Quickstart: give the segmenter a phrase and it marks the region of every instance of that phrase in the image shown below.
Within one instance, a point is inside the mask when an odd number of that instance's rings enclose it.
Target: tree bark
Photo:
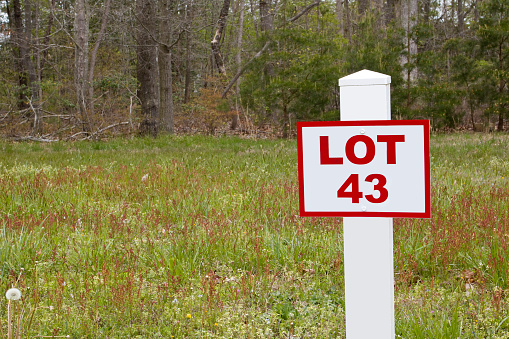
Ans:
[[[504,129],[504,118],[507,105],[505,100],[503,103],[499,103],[499,116],[497,130],[499,131],[503,131]],[[499,68],[502,72],[503,71],[504,67],[504,42],[500,42],[499,45],[498,55],[499,59]],[[498,88],[500,97],[503,97],[503,93],[505,89],[506,85],[506,81],[502,76],[499,81],[499,88]]]
[[[343,16],[344,18],[343,4],[343,0],[336,0],[336,17],[338,22],[338,26],[340,34],[344,35],[344,21]]]
[[[9,6],[7,6],[9,20],[13,29],[12,39],[14,44],[13,53],[14,54],[16,71],[18,78],[18,83],[19,87],[18,92],[18,108],[20,111],[29,107],[27,101],[25,94],[25,91],[28,87],[28,76],[25,68],[24,53],[27,53],[27,49],[25,45],[26,41],[24,38],[24,32],[23,27],[21,5],[19,0],[13,0],[12,11],[11,11]]]
[[[406,55],[402,56],[401,62],[404,67],[407,67],[404,71],[404,76],[407,82],[407,86],[414,82],[417,77],[417,70],[415,67],[411,67],[411,64],[417,55],[417,45],[415,41],[412,37],[412,32],[417,22],[417,12],[418,8],[417,4],[417,0],[402,0],[401,5],[401,20],[404,31],[405,29],[406,43]]]
[[[31,93],[31,98],[29,99],[30,107],[33,112],[34,116],[33,128],[32,132],[39,135],[42,131],[42,127],[40,104],[40,81],[34,61],[38,59],[32,49],[33,43],[32,31],[33,27],[32,16],[32,0],[26,0],[24,8],[25,12],[25,29],[26,51],[24,58],[25,67],[28,73],[30,91]]]
[[[173,93],[172,80],[172,54],[169,47],[172,34],[172,27],[166,23],[172,22],[174,18],[172,10],[173,6],[173,0],[160,0],[160,11],[162,17],[160,21],[160,37],[162,44],[160,44],[158,51],[158,57],[160,81],[159,87],[160,93],[160,107],[159,111],[160,115],[160,120],[159,124],[160,130],[168,132],[173,135],[174,131]]]
[[[253,1],[254,0],[249,0],[250,6],[250,10],[252,17],[253,24],[254,26],[256,35],[256,39],[260,38],[259,37],[259,32],[258,23],[255,18],[255,12],[256,14],[255,7]]]
[[[24,102],[23,106],[31,109],[34,116],[33,128],[32,133],[37,134],[42,133],[42,126],[40,118],[40,103],[39,90],[40,88],[36,69],[32,57],[32,6],[31,1],[26,1],[24,5],[24,14],[25,24],[23,27],[23,16],[21,4],[19,0],[13,0],[13,18],[14,28],[13,33],[14,41],[18,48],[18,54],[20,62],[18,70],[21,71],[19,78],[20,88],[20,99]],[[25,94],[26,86],[30,91],[30,97]]]
[[[464,28],[464,15],[463,4],[463,0],[457,0],[457,4],[458,8],[457,7],[458,25],[458,30],[461,36]]]
[[[384,12],[385,20],[385,25],[386,27],[390,25],[390,23],[394,20],[395,16],[395,0],[387,0],[385,6],[385,14]]]
[[[349,5],[349,0],[344,0],[344,6],[346,17],[346,21],[344,27],[345,34],[347,38],[350,42],[351,39],[352,31],[351,19],[351,15]]]
[[[74,24],[75,34],[75,71],[74,78],[76,91],[77,105],[82,121],[82,126],[84,132],[92,132],[92,123],[89,115],[87,101],[88,85],[88,57],[89,35],[89,14],[87,13],[86,2],[85,0],[76,0],[75,9],[75,20]]]
[[[50,12],[48,21],[48,25],[46,29],[43,45],[44,46],[43,55],[41,62],[40,73],[40,77],[42,80],[45,63],[47,61],[49,48],[49,43],[52,29],[54,20],[54,14],[55,4],[56,0],[51,0],[50,7]]]
[[[273,24],[271,12],[272,6],[272,0],[259,0],[260,24],[260,31],[267,41],[270,41],[273,28]],[[262,86],[263,86],[270,81],[270,78],[273,78],[275,74],[273,65],[270,61],[266,63],[264,68]],[[266,117],[271,119],[276,123],[278,119],[277,115],[276,110],[273,106],[271,106],[268,113],[266,107],[262,108]],[[266,44],[267,48],[266,49],[268,54],[271,55],[271,49],[270,44]]]
[[[225,28],[228,14],[230,5],[230,0],[224,0],[222,8],[220,12],[219,18],[213,40],[211,42],[211,46],[216,65],[218,69],[219,73],[226,76],[226,71],[223,58],[220,51],[220,44],[224,28]]]
[[[241,71],[242,53],[243,30],[244,16],[244,0],[239,0],[239,21],[238,25],[237,48],[236,58],[237,68],[237,73]],[[240,76],[236,81],[236,92],[237,96],[236,103],[235,113],[232,119],[231,128],[233,131],[238,127],[240,106],[239,104],[240,96]]]
[[[156,17],[155,2],[151,0],[136,0],[136,14],[138,22],[137,34],[137,79],[139,83],[138,96],[141,103],[141,111],[144,118],[140,126],[140,134],[147,135],[157,136],[157,125],[159,113],[159,94],[158,81],[159,75],[157,61],[157,47],[153,39],[156,27]]]
[[[369,5],[369,0],[359,0],[358,3],[358,10],[359,18],[360,18],[364,17],[368,9]]]
[[[185,75],[184,96],[184,103],[188,103],[190,101],[191,93],[191,66],[192,62],[191,53],[191,37],[192,39],[191,30],[191,26],[193,14],[193,10],[192,3],[189,3],[186,7],[186,71]]]
[[[260,0],[259,4],[260,18],[260,29],[261,31],[266,33],[272,31],[273,27],[272,17],[270,13],[271,5],[271,0]]]
[[[93,84],[94,76],[95,65],[98,51],[101,43],[104,38],[104,36],[108,20],[108,17],[110,8],[111,0],[105,0],[104,6],[100,29],[97,36],[94,46],[90,55],[90,63],[88,71],[88,90],[87,105],[91,116],[95,115],[94,114],[94,104],[93,100],[94,94],[94,88]]]

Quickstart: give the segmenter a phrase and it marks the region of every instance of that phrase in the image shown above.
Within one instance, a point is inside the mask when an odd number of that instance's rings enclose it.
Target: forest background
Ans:
[[[0,0],[0,137],[16,140],[93,139],[116,134],[197,133],[270,133],[283,137],[293,136],[296,120],[339,120],[339,97],[338,78],[365,68],[392,76],[392,114],[394,119],[430,119],[434,129],[470,128],[476,130],[503,130],[508,117],[509,25],[509,0],[169,0]]]

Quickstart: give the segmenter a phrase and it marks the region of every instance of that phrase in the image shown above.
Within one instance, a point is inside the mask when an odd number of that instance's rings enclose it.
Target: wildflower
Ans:
[[[191,320],[192,316],[191,314],[187,314],[186,316],[189,320],[190,318]]]
[[[10,288],[6,293],[6,298],[9,300],[19,300],[21,297],[21,293],[19,289],[15,288]]]
[[[218,326],[218,325],[217,321],[214,325],[214,326]]]

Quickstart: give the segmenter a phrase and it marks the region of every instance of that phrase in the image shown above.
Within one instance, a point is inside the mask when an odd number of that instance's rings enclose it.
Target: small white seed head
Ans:
[[[19,289],[15,288],[10,288],[12,289],[7,290],[6,294],[6,298],[9,300],[19,300],[21,297],[21,293]]]

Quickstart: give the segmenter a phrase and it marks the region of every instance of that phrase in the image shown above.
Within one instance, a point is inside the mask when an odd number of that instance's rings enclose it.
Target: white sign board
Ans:
[[[399,217],[430,218],[430,182],[429,121],[425,120],[378,120],[374,121],[297,122],[298,142],[300,202],[300,216],[367,217]]]

